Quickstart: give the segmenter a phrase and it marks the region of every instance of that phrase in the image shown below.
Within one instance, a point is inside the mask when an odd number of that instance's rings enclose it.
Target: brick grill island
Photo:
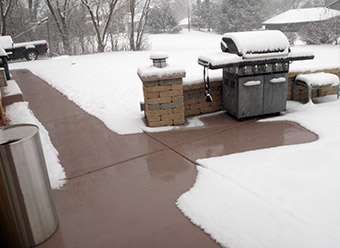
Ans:
[[[221,44],[222,52],[199,57],[199,64],[210,69],[223,69],[222,98],[224,109],[238,119],[267,114],[278,113],[286,109],[289,64],[293,61],[300,60],[313,59],[315,55],[309,54],[303,54],[291,53],[288,40],[282,32],[278,31],[254,31],[250,32],[228,33],[223,36]]]
[[[185,123],[184,107],[183,88],[182,78],[185,77],[186,73],[184,69],[180,67],[166,64],[167,55],[165,54],[156,53],[151,55],[150,57],[153,61],[153,65],[138,68],[137,74],[143,82],[144,102],[144,110],[147,123],[150,127],[157,127],[166,126],[181,125]]]

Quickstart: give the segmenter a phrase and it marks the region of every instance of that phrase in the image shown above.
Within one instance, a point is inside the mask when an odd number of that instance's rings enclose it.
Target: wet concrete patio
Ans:
[[[99,120],[85,112],[42,80],[25,70],[10,71],[23,92],[24,100],[28,102],[31,110],[48,131],[53,144],[59,152],[61,164],[65,169],[68,181],[62,189],[53,191],[60,223],[58,230],[51,238],[38,247],[153,247],[220,247],[198,227],[192,224],[176,207],[176,199],[194,185],[197,173],[195,163],[197,159],[277,146],[310,142],[316,140],[317,136],[297,124],[289,122],[259,122],[255,119],[240,122],[225,114],[202,118],[206,126],[199,128],[182,128],[177,131],[128,135],[120,136],[111,131]]]

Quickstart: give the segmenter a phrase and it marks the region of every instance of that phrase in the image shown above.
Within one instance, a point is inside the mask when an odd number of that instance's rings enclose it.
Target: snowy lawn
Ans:
[[[66,181],[65,180],[66,176],[63,167],[62,167],[58,158],[58,152],[53,145],[50,139],[47,131],[41,123],[36,118],[33,113],[29,108],[27,102],[17,102],[19,103],[14,103],[6,107],[6,117],[10,120],[10,124],[20,124],[24,123],[38,125],[44,154],[48,173],[52,189],[60,189]]]
[[[152,64],[149,58],[152,51],[143,51],[141,52],[116,52],[82,56],[62,57],[31,62],[10,63],[10,69],[18,69],[27,68],[50,84],[87,112],[101,120],[113,131],[120,134],[141,133],[146,127],[142,120],[143,115],[140,111],[139,104],[143,99],[142,83],[137,74],[137,68]],[[169,56],[168,63],[184,67],[187,73],[185,83],[203,80],[203,68],[197,64],[197,60],[200,55],[220,51],[221,35],[194,31],[190,32],[184,31],[179,34],[167,34],[151,35],[149,38],[153,51],[165,51]],[[315,54],[315,61],[297,62],[292,62],[292,70],[298,71],[304,69],[337,68],[340,64],[340,48],[336,46],[307,46],[305,47],[295,47],[297,51],[312,50]],[[221,70],[210,71],[211,78],[221,78]]]
[[[326,247],[331,248],[340,247],[340,160],[339,152],[340,148],[340,101],[331,96],[332,102],[316,104],[310,103],[304,105],[294,102],[289,102],[287,114],[265,121],[273,121],[287,120],[296,122],[319,135],[319,140],[308,144],[294,145],[254,151],[213,158],[198,160],[198,175],[197,180],[193,188],[181,196],[177,202],[178,206],[189,219],[208,233],[218,242],[224,246],[232,248],[314,248]]]

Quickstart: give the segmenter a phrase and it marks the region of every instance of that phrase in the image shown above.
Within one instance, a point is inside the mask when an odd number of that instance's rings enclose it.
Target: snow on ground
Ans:
[[[273,121],[287,120],[299,123],[319,135],[319,140],[306,144],[279,147],[242,153],[219,157],[198,160],[198,176],[194,187],[179,198],[177,202],[178,206],[189,219],[208,233],[218,242],[224,246],[232,248],[287,248],[317,248],[322,247],[333,248],[340,247],[340,158],[339,154],[340,144],[340,101],[333,98],[331,102],[316,105],[311,102],[304,105],[294,102],[289,102],[287,114],[265,121]]]
[[[33,124],[38,126],[42,143],[43,150],[45,157],[46,164],[52,189],[60,189],[66,181],[65,180],[66,176],[63,167],[62,167],[58,158],[58,151],[54,147],[50,139],[47,131],[44,127],[36,118],[33,113],[29,108],[27,102],[17,102],[19,103],[14,103],[6,107],[6,117],[10,120],[10,124],[23,124],[21,123],[29,124]]]
[[[143,98],[142,84],[137,75],[137,68],[151,65],[150,54],[156,51],[165,51],[169,56],[167,63],[185,68],[187,75],[183,83],[201,82],[203,78],[203,67],[197,64],[197,60],[200,55],[220,51],[221,35],[195,31],[184,31],[178,34],[166,34],[150,35],[149,40],[153,51],[129,52],[113,52],[100,54],[80,56],[63,56],[57,58],[26,62],[10,63],[10,69],[18,69],[27,68],[47,82],[87,112],[101,120],[113,131],[120,134],[140,133],[145,127],[139,105]],[[312,49],[316,55],[315,61],[302,62],[293,62],[292,69],[296,71],[300,68],[339,67],[340,63],[340,48],[333,46],[307,46],[296,49]],[[210,79],[220,79],[222,75],[221,70],[210,71]]]

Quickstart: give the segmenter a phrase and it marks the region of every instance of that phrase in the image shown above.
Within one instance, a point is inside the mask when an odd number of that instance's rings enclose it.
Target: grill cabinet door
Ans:
[[[288,85],[288,74],[286,73],[277,73],[275,74],[265,75],[264,86],[264,97],[263,114],[277,113],[285,110],[286,109],[286,105]]]
[[[236,91],[237,87],[236,82],[237,84],[237,76],[234,74],[229,73],[226,69],[223,69],[223,83],[222,87],[223,97],[222,102],[223,100],[223,106],[226,111],[231,114],[235,116],[236,116],[237,108],[237,96]]]
[[[250,76],[248,77],[240,77],[238,80],[238,109],[236,117],[239,118],[261,115],[263,112],[263,82],[264,76]]]

